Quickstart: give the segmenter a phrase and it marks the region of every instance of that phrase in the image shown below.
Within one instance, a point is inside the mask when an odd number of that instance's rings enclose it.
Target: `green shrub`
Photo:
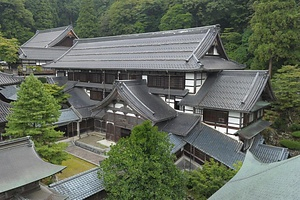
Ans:
[[[296,123],[293,124],[289,127],[290,131],[294,132],[295,131],[299,131],[300,129],[300,124]]]
[[[292,133],[292,136],[298,138],[300,138],[300,131],[296,131]]]
[[[281,145],[290,149],[295,150],[300,150],[300,142],[290,140],[284,139],[285,140],[281,140],[280,143]]]

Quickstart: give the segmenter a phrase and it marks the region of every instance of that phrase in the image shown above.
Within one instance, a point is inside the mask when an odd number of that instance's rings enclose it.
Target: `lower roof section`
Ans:
[[[216,160],[233,169],[235,164],[239,161],[244,161],[245,154],[241,151],[243,144],[242,142],[234,139],[202,123],[199,123],[184,139],[187,143],[193,146]]]
[[[55,183],[52,184],[48,187],[55,191],[61,194],[70,197],[67,199],[72,200],[80,200],[85,199],[95,194],[104,190],[104,187],[103,180],[98,178],[98,173],[99,169],[98,167],[81,173],[71,177]]]
[[[0,142],[0,159],[1,163],[0,176],[0,193],[8,191],[45,178],[62,171],[66,167],[48,163],[41,159],[35,151],[33,142],[27,137],[21,138],[2,142]]]
[[[252,153],[248,151],[246,155],[245,160],[241,168],[233,178],[214,194],[208,200],[226,200],[239,199],[248,200],[259,199],[270,200],[279,199],[283,200],[288,199],[299,199],[300,194],[299,185],[300,175],[299,171],[300,165],[300,156],[295,157],[278,162],[268,163],[261,163]]]
[[[200,120],[200,116],[181,112],[177,112],[177,116],[169,120],[158,123],[158,124],[155,125],[158,126],[159,130],[181,136],[186,136],[195,126]]]
[[[259,120],[247,126],[236,132],[236,134],[243,138],[247,139],[251,139],[252,138],[271,125],[271,122],[270,122],[263,120]]]

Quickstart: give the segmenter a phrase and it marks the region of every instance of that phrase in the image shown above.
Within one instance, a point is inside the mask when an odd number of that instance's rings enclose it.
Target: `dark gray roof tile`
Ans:
[[[200,116],[186,113],[178,112],[176,117],[169,120],[158,123],[158,124],[155,125],[158,126],[159,130],[181,136],[186,136],[194,127],[200,120]]]
[[[266,163],[270,163],[279,161],[287,159],[289,154],[288,149],[286,148],[274,146],[263,144],[264,140],[260,134],[256,136],[250,149],[250,152],[258,158],[261,162]]]
[[[186,143],[181,136],[179,136],[172,134],[168,134],[168,135],[170,139],[171,144],[173,144],[174,145],[171,151],[171,153],[175,153],[179,151],[182,147],[183,148]]]
[[[69,197],[68,199],[73,200],[80,200],[85,199],[103,190],[104,190],[104,185],[102,180],[98,178],[98,173],[99,169],[98,167],[76,175],[58,182],[52,184],[48,187],[63,195],[65,195]]]
[[[69,108],[60,110],[61,115],[60,116],[58,120],[58,122],[54,123],[55,125],[59,126],[66,125],[70,123],[75,121],[79,121],[82,118],[78,111],[74,110],[76,109],[72,107]]]
[[[264,120],[259,120],[239,130],[234,134],[236,134],[243,138],[247,139],[251,139],[252,138],[256,135],[258,134],[266,128],[270,126],[271,124],[272,123]]]
[[[20,77],[10,74],[8,74],[0,72],[0,86],[14,85],[17,84],[21,83],[23,79],[24,78]]]
[[[100,102],[99,101],[91,100],[87,93],[81,88],[73,88],[67,91],[70,95],[69,99],[68,97],[68,102],[75,108],[77,109],[80,108],[91,106],[96,104]]]
[[[17,100],[17,93],[18,89],[17,89],[16,85],[11,85],[9,86],[4,86],[2,87],[3,89],[0,88],[0,92],[6,99],[11,100]]]
[[[216,109],[225,110],[231,110],[244,112],[248,112],[252,110],[267,85],[269,80],[269,76],[267,71],[263,70],[225,70],[219,73],[214,73],[210,74],[196,95],[188,95],[180,101],[180,105],[186,105],[195,107]]]
[[[132,109],[143,117],[150,120],[155,123],[156,123],[176,117],[176,111],[167,104],[159,97],[150,93],[145,81],[145,80],[121,80],[115,82],[113,91],[102,101],[93,109],[94,113],[97,109],[102,109],[114,99],[118,94],[127,105],[129,105]]]
[[[232,138],[202,123],[200,123],[184,138],[184,142],[185,141],[201,151],[205,153],[216,160],[222,163],[230,168],[234,168],[234,164],[238,161],[244,161],[245,154],[241,152],[242,147],[243,143]]]
[[[106,37],[101,38],[83,39],[76,40],[74,46],[65,54],[55,62],[44,66],[47,68],[66,69],[104,69],[125,70],[133,70],[180,71],[211,70],[216,70],[227,69],[241,69],[241,66],[228,60],[225,54],[222,66],[219,61],[213,61],[210,59],[206,59],[205,55],[214,42],[219,36],[219,26],[207,26],[205,27],[176,30],[137,34]],[[205,67],[203,69],[203,63],[205,63]]]
[[[165,95],[180,96],[182,97],[187,95],[189,91],[188,89],[181,90],[177,89],[172,89],[168,90],[170,89],[154,88],[150,88],[149,86],[149,92],[153,94],[160,95]]]
[[[58,47],[46,48],[28,47],[21,47],[20,49],[20,53],[19,58],[22,60],[35,60],[52,61],[56,59],[57,59],[65,53],[69,48],[65,47]]]
[[[299,185],[300,175],[299,171],[300,165],[300,156],[293,157],[279,162],[269,163],[261,163],[251,152],[247,152],[243,165],[236,175],[219,190],[210,197],[209,200],[229,200],[236,199],[251,200],[255,199],[274,200],[283,200],[287,199],[292,200],[299,199],[300,192],[299,191]]]
[[[4,102],[0,100],[0,123],[6,123],[7,121],[7,117],[10,112],[11,105],[8,103]]]
[[[38,181],[44,178],[48,177],[61,171],[66,167],[51,164],[46,162],[39,157],[35,150],[33,142],[28,137],[24,137],[26,138],[22,138],[1,142],[0,143],[0,158],[1,162],[0,177],[0,193],[20,187],[33,182]]]
[[[73,31],[73,27],[70,25],[68,26],[55,28],[43,30],[37,30],[35,35],[20,47],[32,47],[47,48],[53,46],[59,42],[65,37],[66,37],[69,31]]]

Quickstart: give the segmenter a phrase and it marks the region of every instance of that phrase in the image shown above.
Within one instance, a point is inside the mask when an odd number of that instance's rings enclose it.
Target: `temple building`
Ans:
[[[40,182],[40,180],[51,176],[62,171],[66,167],[51,164],[45,161],[40,158],[35,150],[33,141],[28,137],[21,138],[0,142],[0,158],[1,162],[0,175],[0,200],[17,199],[25,199],[38,200],[45,199],[62,200],[67,199],[67,196],[64,196],[58,193],[53,190],[49,190],[46,186],[43,186]]]

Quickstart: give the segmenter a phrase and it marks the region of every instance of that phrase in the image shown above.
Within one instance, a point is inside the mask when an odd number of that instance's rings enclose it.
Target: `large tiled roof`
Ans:
[[[237,131],[235,134],[242,138],[249,139],[253,138],[254,136],[258,134],[265,129],[271,125],[271,122],[263,120],[262,121],[261,119],[257,121]]]
[[[58,58],[66,52],[69,48],[68,47],[64,47],[46,48],[28,47],[21,47],[19,50],[19,58],[23,60],[39,60],[48,61],[52,61]]]
[[[32,47],[45,48],[53,46],[59,42],[64,38],[66,37],[69,32],[73,30],[73,28],[70,24],[69,26],[55,28],[43,30],[37,30],[35,35],[25,43],[21,46],[21,48],[26,47]],[[75,35],[74,31],[73,34]]]
[[[46,67],[60,69],[98,69],[131,70],[180,71],[204,71],[228,69],[241,69],[242,66],[228,59],[219,38],[219,28],[216,24],[215,26],[210,26],[186,29],[174,30],[158,32],[127,35],[77,40],[72,48],[63,56],[53,63],[44,66]],[[219,42],[218,49],[220,56],[206,56],[206,54],[215,41]]]
[[[69,178],[63,180],[56,183],[50,185],[49,187],[59,193],[63,195],[70,197],[67,199],[72,200],[80,200],[85,199],[103,190],[104,190],[104,185],[102,180],[98,178],[98,174],[99,168],[97,167]]]
[[[90,118],[92,114],[92,108],[100,101],[91,100],[90,98],[84,90],[84,89],[75,87],[66,91],[70,96],[68,99],[69,104],[75,108],[80,114],[83,119]]]
[[[149,92],[145,80],[127,80],[123,81],[116,81],[114,85],[115,86],[112,92],[103,101],[99,103],[94,110],[103,108],[119,95],[123,101],[127,103],[132,109],[143,117],[150,120],[155,123],[166,120],[176,117],[177,112],[167,104],[159,97],[150,93]]]
[[[0,143],[0,159],[1,163],[0,174],[0,193],[14,189],[25,185],[42,179],[62,171],[66,167],[51,164],[44,161],[39,157],[35,150],[33,142],[28,137],[1,142]]]
[[[83,118],[82,117],[79,112],[72,107],[69,108],[60,110],[60,114],[61,113],[59,118],[57,122],[55,123],[54,124],[58,126],[66,125],[70,123],[76,121],[78,121]]]
[[[166,121],[156,124],[157,127],[158,125],[159,130],[181,136],[186,136],[194,127],[200,120],[200,116],[195,115],[186,113],[178,112],[176,117]]]
[[[177,89],[169,89],[157,88],[149,87],[149,92],[153,94],[160,95],[165,95],[180,96],[182,97],[187,95],[189,91],[188,89],[181,90]]]
[[[288,158],[289,152],[287,148],[280,147],[264,144],[264,140],[262,136],[260,134],[255,137],[251,147],[250,150],[250,152],[258,158],[258,160],[259,160],[264,163],[270,163],[279,161],[284,160]]]
[[[90,98],[84,90],[85,89],[79,88],[74,87],[66,92],[70,94],[70,97],[68,98],[68,102],[77,109],[78,108],[86,107],[94,105],[98,103],[99,103],[99,101],[91,100]]]
[[[10,85],[8,86],[4,86],[0,87],[0,92],[6,99],[11,100],[17,100],[17,93],[18,89],[17,89],[16,85]]]
[[[0,100],[0,123],[6,123],[7,121],[7,117],[10,112],[11,105],[8,103],[4,102]]]
[[[8,74],[0,72],[0,86],[2,86],[13,85],[18,84],[22,82],[23,78],[10,74]]]
[[[210,74],[196,95],[188,95],[181,100],[180,105],[186,105],[196,107],[215,109],[227,110],[231,110],[244,112],[248,112],[252,110],[264,90],[268,86],[269,82],[269,76],[267,71],[263,70],[226,70],[219,73]],[[272,93],[270,92],[269,99],[273,99]]]
[[[300,165],[300,156],[294,157],[283,161],[266,164],[259,161],[256,158],[251,152],[247,152],[243,165],[236,175],[219,190],[208,199],[211,200],[229,200],[236,199],[251,200],[255,199],[274,200],[287,200],[285,199],[294,200],[299,199],[300,193],[299,187],[300,181],[300,175],[299,171]]]
[[[171,153],[175,153],[185,146],[186,143],[181,136],[179,136],[172,134],[168,134],[170,141],[170,143],[174,145],[171,151]]]
[[[239,161],[244,161],[245,154],[241,152],[242,147],[243,143],[232,138],[200,122],[183,140],[188,143],[206,154],[218,161],[231,168],[234,168],[234,164]]]

